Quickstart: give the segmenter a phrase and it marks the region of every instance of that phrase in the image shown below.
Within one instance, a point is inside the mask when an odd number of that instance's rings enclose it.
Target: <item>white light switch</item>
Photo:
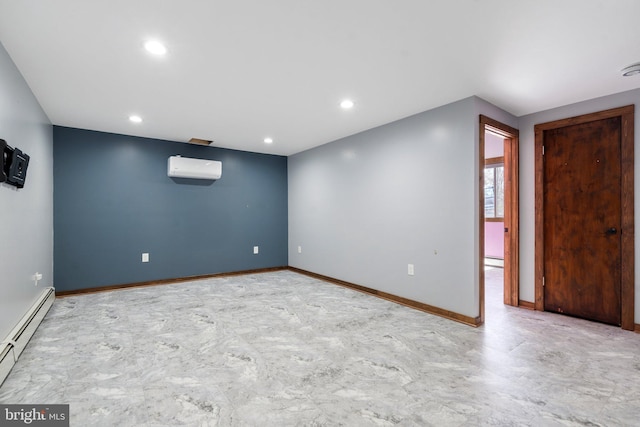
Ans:
[[[142,262],[145,263],[149,262],[149,253],[142,253]]]
[[[408,264],[408,275],[409,275],[413,276],[414,274],[414,265],[412,264]]]
[[[253,252],[254,254],[258,254],[259,252],[259,246],[254,246],[253,248]]]

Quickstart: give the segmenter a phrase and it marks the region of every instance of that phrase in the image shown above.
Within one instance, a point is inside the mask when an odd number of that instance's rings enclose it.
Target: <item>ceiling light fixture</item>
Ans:
[[[354,104],[354,102],[353,101],[349,99],[344,99],[340,104],[341,108],[345,109],[349,109],[353,108]]]
[[[637,63],[623,69],[622,72],[623,76],[627,76],[639,75],[640,73],[640,63]]]
[[[269,137],[265,137],[267,138],[264,138],[264,143],[269,144],[273,143],[273,139]]]
[[[130,117],[129,115],[129,120],[134,123],[140,123],[142,122],[142,118],[139,116],[135,115],[131,115]]]
[[[148,40],[144,45],[145,49],[150,53],[158,56],[166,54],[167,50],[165,46],[160,42],[156,40]]]

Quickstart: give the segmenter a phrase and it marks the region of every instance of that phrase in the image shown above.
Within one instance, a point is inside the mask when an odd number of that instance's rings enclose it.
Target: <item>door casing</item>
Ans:
[[[505,208],[504,225],[507,230],[504,235],[504,304],[514,306],[519,306],[519,189],[519,131],[516,129],[480,114],[479,139],[479,188],[480,198],[479,204],[480,264],[479,278],[480,286],[479,296],[480,304],[480,322],[484,323],[485,313],[485,300],[484,247],[485,243],[484,226],[485,219],[484,210],[485,131],[490,131],[502,136],[505,140],[504,149],[505,184]]]

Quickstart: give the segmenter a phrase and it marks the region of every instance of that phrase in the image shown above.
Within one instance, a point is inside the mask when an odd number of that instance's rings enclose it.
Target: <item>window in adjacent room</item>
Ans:
[[[490,220],[503,220],[504,216],[504,157],[494,158],[486,159],[484,172],[485,210],[485,219]]]

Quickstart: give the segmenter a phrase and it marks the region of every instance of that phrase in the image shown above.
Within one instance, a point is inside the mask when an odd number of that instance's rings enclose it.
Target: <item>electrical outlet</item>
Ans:
[[[40,280],[42,280],[43,275],[40,273],[36,272],[32,277],[32,279],[35,283],[36,288],[37,287]]]
[[[302,253],[302,247],[300,246],[298,246],[297,251],[298,249],[298,253]]]
[[[142,253],[142,262],[145,263],[149,262],[149,253]]]
[[[413,276],[415,272],[414,271],[414,265],[412,264],[408,264],[408,275]]]
[[[259,252],[259,246],[254,246],[253,249],[253,254],[258,254]]]

